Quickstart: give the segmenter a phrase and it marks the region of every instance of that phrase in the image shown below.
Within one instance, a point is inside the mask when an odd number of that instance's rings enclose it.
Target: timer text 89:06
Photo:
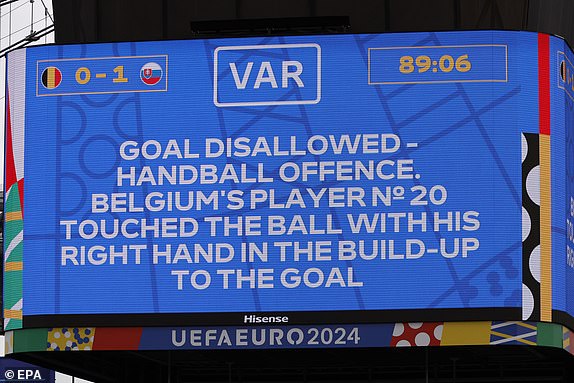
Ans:
[[[407,55],[400,57],[399,71],[403,74],[408,74],[412,73],[417,69],[419,74],[431,70],[435,73],[439,71],[444,73],[448,73],[454,70],[462,73],[469,72],[472,67],[470,60],[469,62],[468,54],[464,54],[455,59],[450,55],[443,55],[437,60],[432,60],[430,56],[422,55],[415,57]]]

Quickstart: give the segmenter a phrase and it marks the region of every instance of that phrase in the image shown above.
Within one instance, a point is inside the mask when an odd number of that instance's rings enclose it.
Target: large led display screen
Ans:
[[[363,322],[412,320],[509,319],[552,320],[552,311],[567,311],[565,284],[569,267],[565,223],[570,207],[566,193],[566,138],[566,108],[572,108],[572,55],[563,39],[527,32],[478,31],[472,32],[270,37],[32,47],[12,52],[8,58],[6,169],[6,229],[4,279],[4,324],[6,329],[70,323],[117,324],[220,324],[276,321],[292,323]]]

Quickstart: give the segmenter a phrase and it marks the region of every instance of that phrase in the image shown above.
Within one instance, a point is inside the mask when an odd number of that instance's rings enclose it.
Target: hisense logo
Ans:
[[[244,322],[245,324],[268,323],[288,323],[290,319],[286,316],[259,316],[252,314],[250,315],[244,315]]]

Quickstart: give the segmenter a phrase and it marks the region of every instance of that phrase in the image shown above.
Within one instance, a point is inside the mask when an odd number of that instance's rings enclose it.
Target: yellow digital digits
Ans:
[[[91,79],[91,70],[85,67],[81,67],[76,70],[75,77],[77,83],[81,85],[87,84]],[[114,68],[113,71],[117,76],[112,79],[113,83],[127,83],[129,78],[124,77],[124,65],[119,65]],[[95,78],[100,78],[104,79],[107,77],[105,73],[98,73]]]
[[[417,69],[418,73],[423,73],[431,70],[435,73],[439,71],[444,73],[448,73],[455,69],[459,72],[464,73],[470,71],[472,67],[467,54],[460,56],[455,60],[451,55],[442,55],[437,62],[437,60],[432,60],[430,56],[424,55],[418,56],[415,58],[412,56],[402,56],[399,61],[399,69],[400,73],[407,74],[413,73]]]
[[[91,75],[91,73],[89,69],[85,67],[80,67],[76,72],[75,76],[77,83],[82,85],[86,84],[90,81]]]
[[[125,66],[121,65],[114,68],[113,72],[117,74],[117,77],[113,79],[113,82],[116,83],[123,83],[128,82],[128,79],[124,77],[124,67]]]

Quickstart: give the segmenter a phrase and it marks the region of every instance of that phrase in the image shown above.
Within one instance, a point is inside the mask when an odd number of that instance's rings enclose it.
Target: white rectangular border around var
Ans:
[[[214,65],[213,100],[214,104],[218,107],[256,106],[289,105],[308,105],[320,103],[321,98],[321,46],[315,43],[307,43],[303,44],[284,44],[262,45],[236,46],[229,46],[217,47],[214,51]],[[317,51],[317,97],[313,100],[287,101],[268,101],[248,102],[226,103],[222,103],[218,101],[218,55],[219,51],[238,50],[274,49],[284,49],[286,48],[315,48]]]

